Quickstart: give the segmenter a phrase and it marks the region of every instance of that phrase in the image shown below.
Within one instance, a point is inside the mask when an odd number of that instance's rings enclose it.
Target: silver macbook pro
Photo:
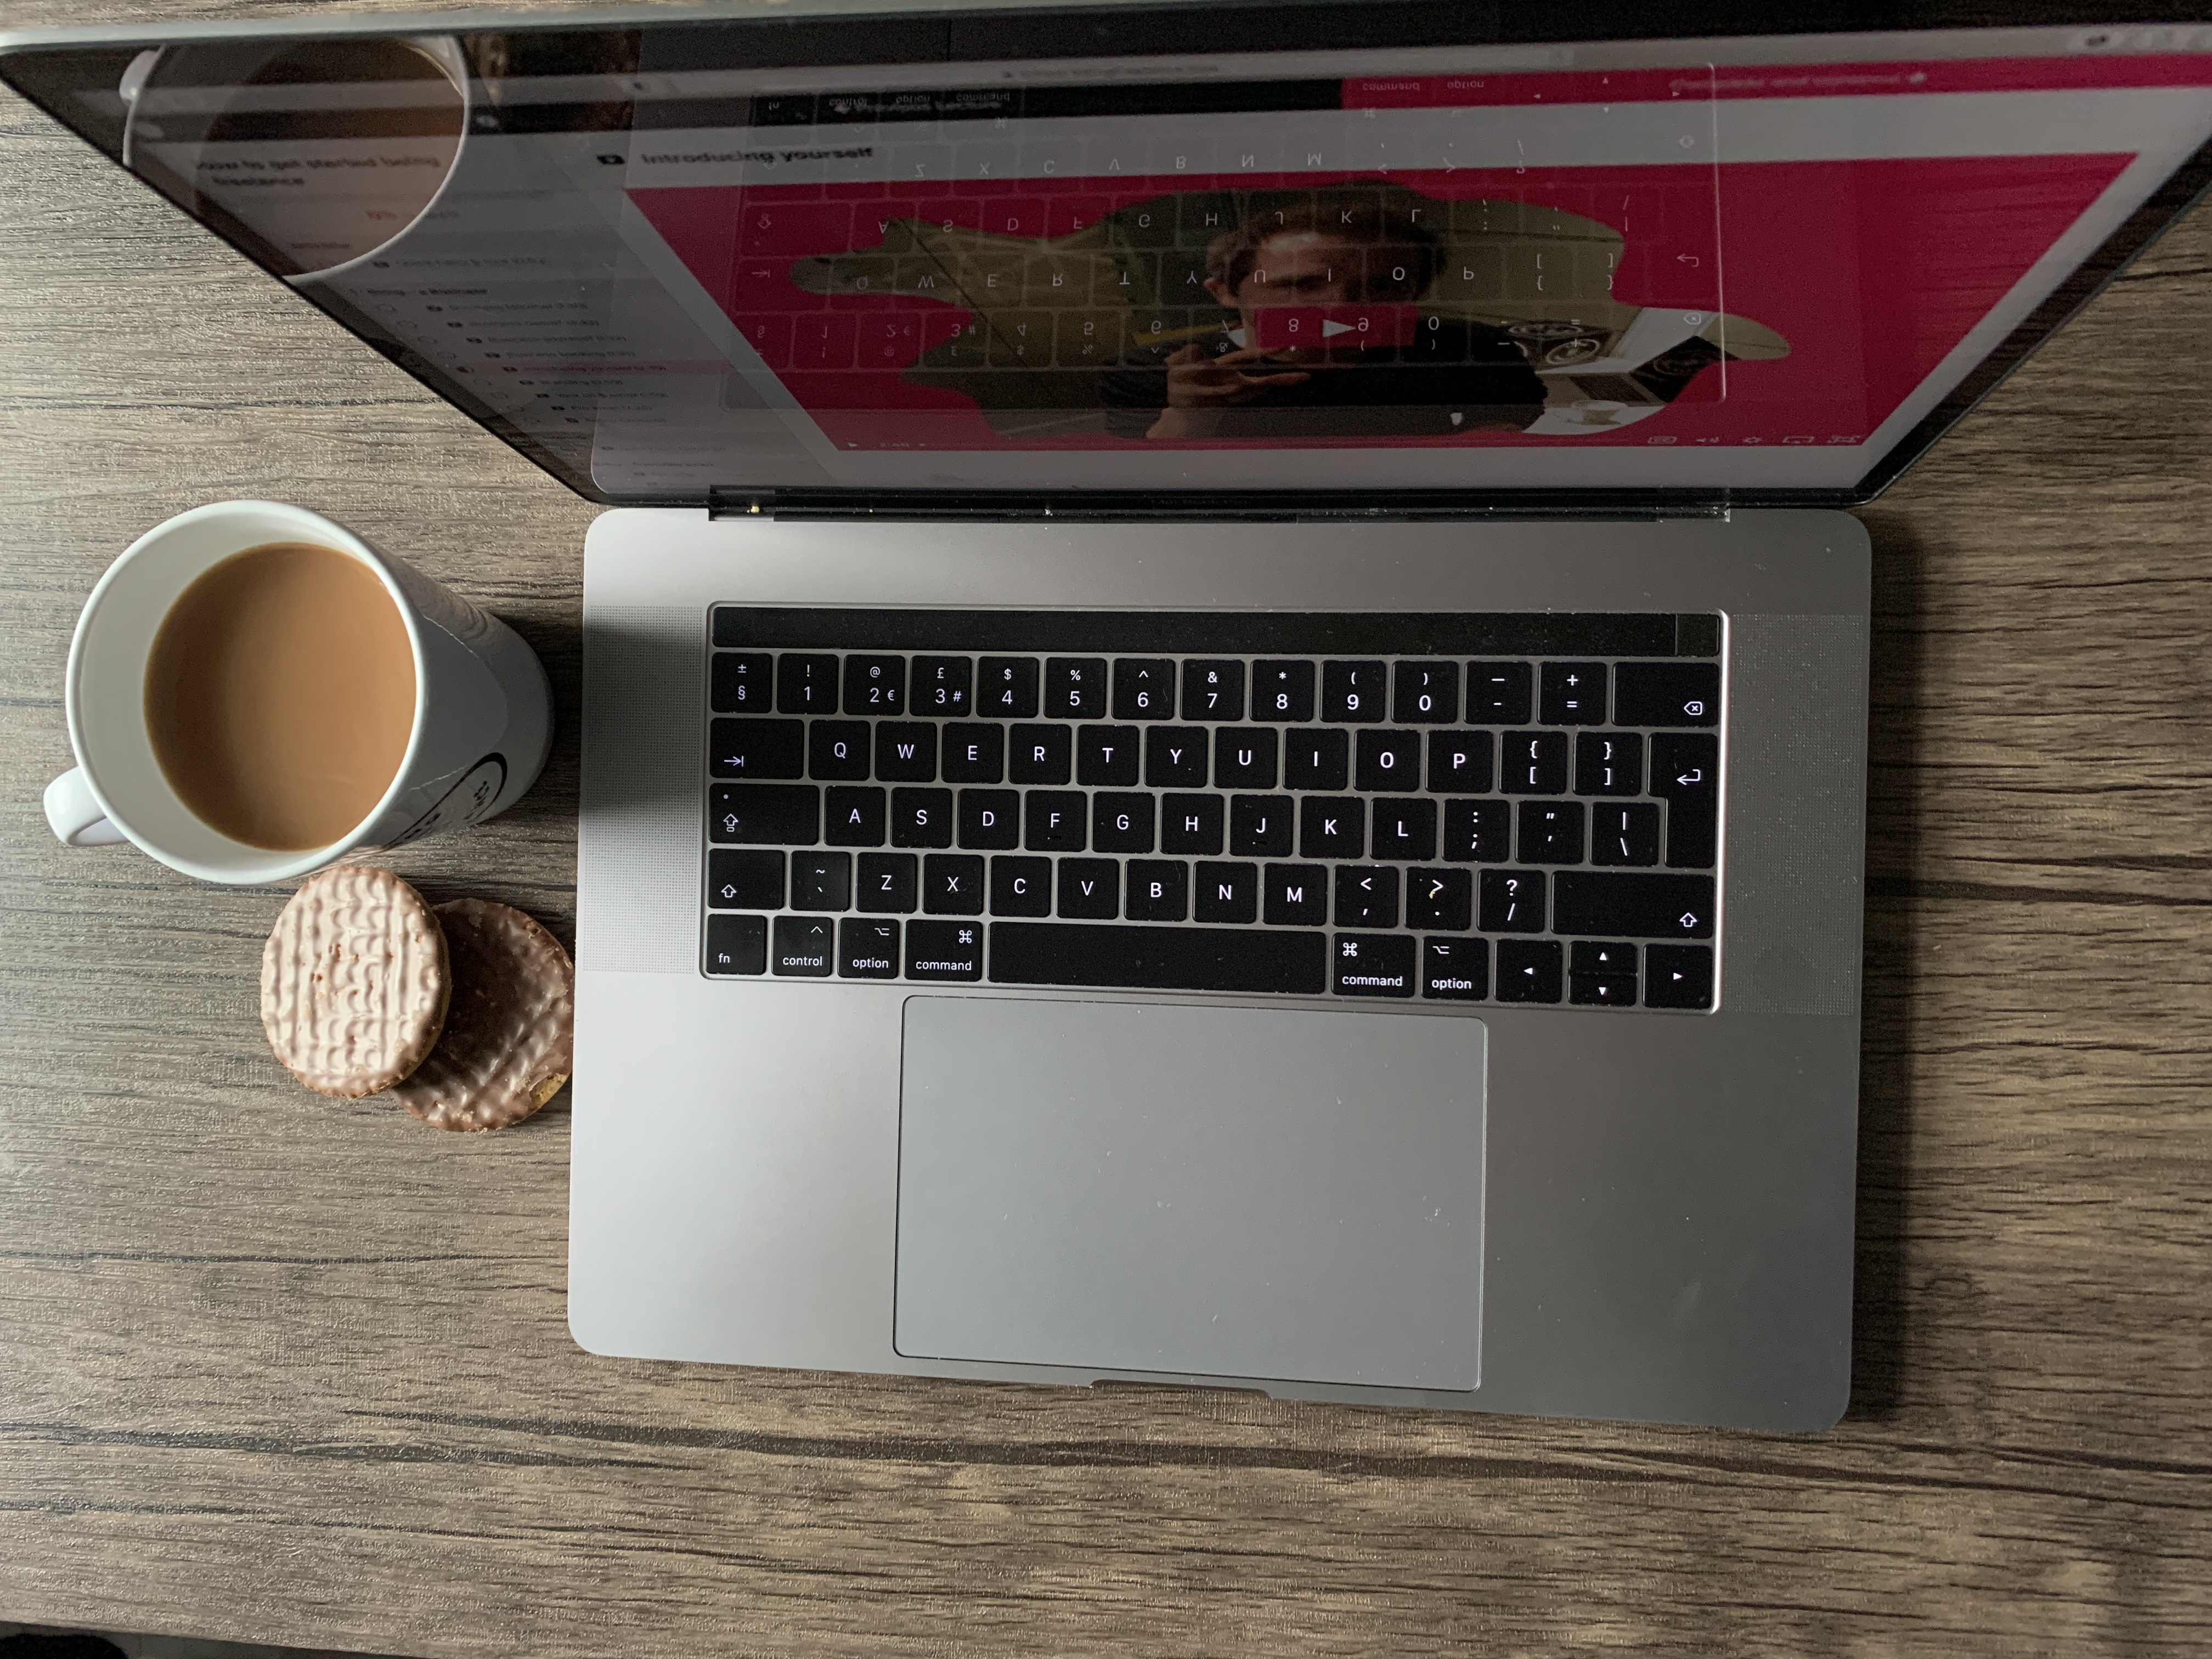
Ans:
[[[2195,196],[2212,131],[2212,29],[2095,24],[1852,33],[1850,8],[1776,13],[1757,37],[1672,8],[1661,39],[1632,7],[1583,9],[1569,31],[1434,4],[859,5],[795,3],[684,12],[427,16],[0,36],[0,76],[606,513],[588,536],[569,1318],[578,1341],[603,1354],[1065,1384],[1118,1377],[1375,1403],[1806,1429],[1832,1423],[1850,1396],[1870,554],[1848,506],[1869,500]]]

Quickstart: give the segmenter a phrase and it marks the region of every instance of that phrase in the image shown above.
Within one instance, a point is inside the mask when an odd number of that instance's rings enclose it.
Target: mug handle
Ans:
[[[50,827],[63,842],[71,847],[94,847],[123,843],[128,839],[106,816],[94,798],[81,768],[74,768],[53,779],[44,792],[44,807]]]

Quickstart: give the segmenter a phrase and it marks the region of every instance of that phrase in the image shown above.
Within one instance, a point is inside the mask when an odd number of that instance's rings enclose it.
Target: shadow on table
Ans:
[[[1893,1415],[1904,1403],[1911,1315],[1908,1279],[1909,1186],[1913,1125],[1914,970],[1917,915],[1908,878],[1916,866],[1925,777],[1918,763],[1927,643],[1924,619],[1928,551],[1905,521],[1872,514],[1866,519],[1873,543],[1873,614],[1869,743],[1868,840],[1851,1399],[1848,1419],[1875,1421]]]

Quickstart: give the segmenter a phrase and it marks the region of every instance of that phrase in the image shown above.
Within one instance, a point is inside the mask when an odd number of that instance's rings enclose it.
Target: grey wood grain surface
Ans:
[[[1287,1404],[1245,1395],[969,1385],[605,1361],[574,1348],[563,1324],[566,1099],[519,1131],[484,1139],[434,1134],[386,1105],[307,1097],[270,1061],[255,1019],[257,953],[282,895],[199,887],[131,854],[64,851],[45,830],[39,792],[69,761],[59,681],[76,611],[108,558],[168,513],[225,495],[290,499],[348,521],[513,621],[547,659],[569,733],[532,797],[484,830],[407,849],[399,867],[435,899],[477,892],[571,925],[580,537],[593,512],[17,100],[0,101],[0,1617],[428,1655],[1571,1652],[2003,1655],[2212,1651],[2212,215],[2187,221],[1866,515],[1878,550],[1870,891],[1855,1404],[1832,1434],[1790,1437]],[[0,0],[0,24],[283,14],[215,0]]]

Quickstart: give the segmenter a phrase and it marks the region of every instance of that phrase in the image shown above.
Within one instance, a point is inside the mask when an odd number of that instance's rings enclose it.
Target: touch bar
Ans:
[[[1327,937],[1319,932],[1059,924],[998,921],[990,929],[989,979],[995,983],[1318,995],[1327,991]]]
[[[912,651],[1269,655],[1577,655],[1665,658],[1678,655],[1677,623],[1685,623],[1681,655],[1718,646],[1715,618],[1667,613],[1395,613],[1124,611],[809,608],[723,605],[714,607],[713,636],[716,647]]]

